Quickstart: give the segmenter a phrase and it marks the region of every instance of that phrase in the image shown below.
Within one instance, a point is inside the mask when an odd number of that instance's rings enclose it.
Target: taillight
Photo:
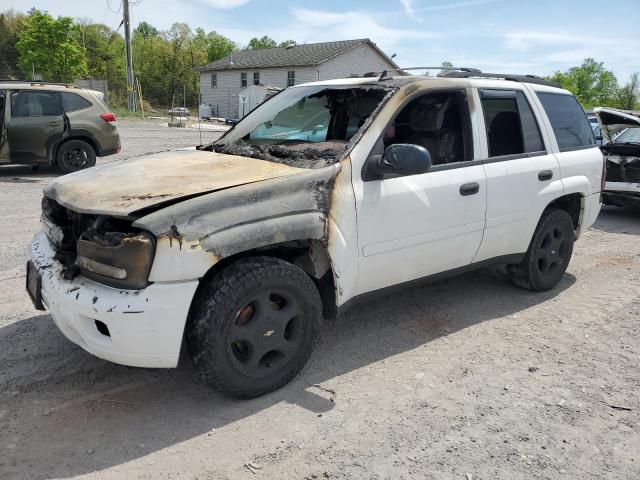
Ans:
[[[102,118],[105,122],[116,125],[117,120],[116,116],[112,113],[104,113],[100,114],[100,116],[101,120]]]
[[[601,178],[601,191],[604,191],[605,187],[607,170],[607,156],[605,153],[603,157],[602,177]]]

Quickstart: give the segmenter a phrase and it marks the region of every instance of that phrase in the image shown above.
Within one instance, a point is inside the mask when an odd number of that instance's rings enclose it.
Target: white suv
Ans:
[[[283,386],[301,370],[316,343],[321,317],[334,317],[355,301],[394,287],[494,264],[505,264],[516,285],[538,291],[554,288],[568,267],[575,239],[593,223],[599,211],[604,161],[584,112],[572,94],[538,78],[486,74],[475,72],[452,72],[443,77],[367,77],[318,82],[288,88],[262,104],[215,143],[188,150],[161,153],[105,165],[54,180],[44,191],[42,230],[29,245],[26,286],[37,308],[47,308],[65,336],[99,357],[122,364],[145,367],[176,367],[185,334],[193,359],[206,381],[229,396],[255,397]]]

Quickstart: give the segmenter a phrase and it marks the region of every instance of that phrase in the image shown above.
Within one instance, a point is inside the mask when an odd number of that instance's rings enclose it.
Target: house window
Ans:
[[[241,73],[241,87],[247,87],[247,73]]]
[[[217,88],[217,74],[211,74],[211,88]]]
[[[287,74],[287,87],[290,87],[295,85],[295,71],[288,71]]]
[[[253,85],[259,85],[260,83],[260,73],[258,72],[254,72],[253,75]]]

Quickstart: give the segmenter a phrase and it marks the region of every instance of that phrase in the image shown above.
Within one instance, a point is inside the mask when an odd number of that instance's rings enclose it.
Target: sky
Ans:
[[[192,28],[201,27],[208,31],[214,30],[230,38],[242,46],[252,37],[267,35],[279,41],[291,39],[304,43],[368,37],[389,55],[396,54],[395,62],[402,67],[439,65],[444,61],[451,61],[455,66],[479,68],[484,71],[502,73],[526,73],[545,75],[580,64],[585,57],[593,57],[615,73],[621,83],[625,82],[632,72],[640,71],[640,0],[468,0],[318,0],[314,2],[299,0],[131,0],[132,26],[145,20],[159,29],[168,29],[173,22],[187,22]],[[0,0],[0,11],[9,8],[26,11],[33,5],[56,16],[61,15],[89,19],[116,28],[121,20],[120,0]]]

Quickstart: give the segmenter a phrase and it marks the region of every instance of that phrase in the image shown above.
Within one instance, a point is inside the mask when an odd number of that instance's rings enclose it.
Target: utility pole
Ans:
[[[128,110],[131,111],[136,111],[136,106],[134,76],[133,72],[131,40],[130,29],[129,0],[122,0],[123,4],[123,21],[125,36],[126,70],[127,68],[127,88]]]

